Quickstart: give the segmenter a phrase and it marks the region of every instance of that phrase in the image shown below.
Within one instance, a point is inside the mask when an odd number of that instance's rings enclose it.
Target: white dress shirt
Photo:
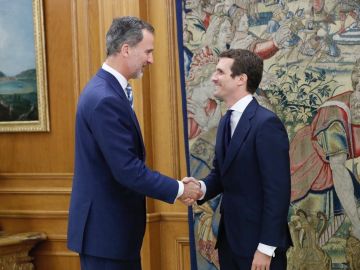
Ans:
[[[108,72],[114,76],[117,80],[121,86],[125,94],[126,97],[127,95],[127,93],[125,91],[126,86],[127,88],[128,82],[125,77],[116,70],[105,63],[103,63],[102,68],[104,70]],[[178,181],[179,186],[177,196],[175,200],[182,196],[184,192],[184,184],[180,181]]]
[[[228,109],[233,110],[233,111],[231,115],[230,122],[231,132],[231,136],[233,136],[234,132],[243,112],[244,112],[246,108],[253,99],[253,95],[249,94],[239,100],[230,108]],[[265,254],[269,256],[273,256],[275,255],[274,250],[275,252],[276,247],[271,246],[260,243],[259,244],[257,248],[260,252]],[[201,199],[203,199],[205,195],[206,191],[206,186],[204,182],[200,181],[201,186],[201,190],[204,194]]]
[[[109,64],[103,63],[102,68],[104,70],[108,72],[114,76],[117,80],[121,86],[125,94],[126,97],[127,95],[125,91],[126,86],[127,88],[128,83],[127,79],[121,74],[116,70],[108,65]]]
[[[231,115],[230,122],[231,132],[231,136],[233,136],[235,130],[238,123],[240,119],[242,114],[246,108],[253,99],[253,95],[249,94],[237,101],[230,109],[230,110],[234,110],[233,111]]]

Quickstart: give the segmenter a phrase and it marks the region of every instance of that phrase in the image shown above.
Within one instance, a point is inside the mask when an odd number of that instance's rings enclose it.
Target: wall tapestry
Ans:
[[[220,52],[229,48],[250,49],[264,59],[264,72],[261,84],[255,95],[260,104],[275,112],[286,126],[290,142],[291,174],[292,179],[291,202],[288,219],[294,246],[288,250],[288,270],[307,269],[360,269],[360,211],[359,207],[360,189],[359,161],[360,147],[360,0],[182,0],[177,4],[179,43],[186,117],[189,173],[200,180],[208,174],[212,166],[217,125],[226,108],[221,102],[213,97],[214,86],[211,80]],[[192,253],[192,270],[220,270],[218,256],[215,246],[218,227],[220,196],[201,206],[195,205],[190,212],[190,221]]]

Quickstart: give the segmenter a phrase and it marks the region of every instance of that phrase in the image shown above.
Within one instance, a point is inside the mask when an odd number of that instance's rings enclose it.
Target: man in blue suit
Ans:
[[[289,148],[288,136],[284,127],[276,115],[272,112],[259,105],[252,95],[256,90],[262,78],[263,62],[257,55],[247,50],[227,50],[221,54],[212,79],[216,87],[214,96],[224,101],[228,109],[227,113],[220,121],[216,140],[215,155],[212,171],[204,180],[200,181],[204,195],[199,202],[200,204],[215,197],[219,194],[223,193],[220,209],[221,214],[217,244],[221,269],[228,270],[286,270],[286,251],[291,242],[287,221],[287,217],[290,200],[290,179]]]
[[[81,269],[86,270],[141,270],[140,251],[145,230],[146,218],[145,196],[149,196],[172,204],[178,198],[189,202],[202,196],[199,185],[194,183],[186,184],[151,170],[145,164],[145,150],[139,125],[132,107],[132,90],[128,83],[129,79],[141,78],[145,66],[153,63],[153,54],[154,28],[146,22],[134,17],[115,18],[106,36],[107,58],[102,67],[86,86],[79,99],[76,118],[75,169],[69,214],[68,235],[68,247],[80,254]]]

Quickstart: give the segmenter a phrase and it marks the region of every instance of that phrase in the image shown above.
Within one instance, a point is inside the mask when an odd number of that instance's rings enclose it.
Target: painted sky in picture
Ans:
[[[34,46],[32,4],[32,0],[0,0],[0,71],[4,73],[7,76],[14,76],[27,69],[35,69],[35,50]]]

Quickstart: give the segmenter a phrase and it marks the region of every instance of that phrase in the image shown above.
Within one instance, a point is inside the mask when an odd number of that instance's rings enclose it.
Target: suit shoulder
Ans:
[[[257,116],[258,115],[262,118],[264,119],[275,118],[280,120],[278,116],[272,111],[267,108],[263,107],[264,106],[259,105],[257,112]]]
[[[112,88],[112,87],[109,82],[108,82],[104,79],[96,75],[87,83],[87,84],[81,93],[78,106],[85,106],[89,109],[96,107],[103,100],[109,98],[120,99],[120,97]]]
[[[104,79],[96,75],[90,79],[86,85],[81,93],[81,96],[79,97],[86,96],[97,96],[106,94],[108,92],[107,89],[109,89],[111,87],[109,83]]]
[[[258,126],[261,129],[265,127],[271,125],[269,126],[274,125],[283,130],[286,132],[286,129],[284,124],[280,118],[272,111],[264,107],[260,106],[259,105],[256,115]]]

